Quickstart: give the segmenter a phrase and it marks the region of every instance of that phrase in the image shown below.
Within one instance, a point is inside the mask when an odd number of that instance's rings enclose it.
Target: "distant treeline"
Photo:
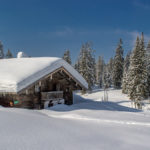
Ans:
[[[0,59],[7,58],[13,58],[13,56],[10,50],[8,49],[6,54],[4,54],[3,45],[1,41],[0,42]]]

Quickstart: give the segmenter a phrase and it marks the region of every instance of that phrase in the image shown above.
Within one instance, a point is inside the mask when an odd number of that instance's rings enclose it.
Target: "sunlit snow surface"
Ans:
[[[150,148],[150,113],[147,111],[141,111],[131,108],[131,103],[125,95],[121,94],[121,90],[108,90],[108,102],[102,102],[103,91],[97,90],[91,94],[87,94],[83,96],[75,95],[75,104],[71,106],[61,105],[57,105],[46,110],[30,110],[10,108],[0,108],[0,150],[134,150],[149,150]]]

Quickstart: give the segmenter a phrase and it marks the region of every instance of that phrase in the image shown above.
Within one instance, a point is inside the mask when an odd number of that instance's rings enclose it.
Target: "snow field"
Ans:
[[[140,111],[127,106],[131,102],[125,97],[127,96],[121,94],[121,91],[117,90],[108,91],[109,98],[109,102],[101,102],[99,98],[103,95],[103,91],[96,91],[90,94],[82,95],[78,94],[74,95],[75,99],[75,104],[70,106],[64,105],[57,105],[48,109],[44,110],[31,110],[11,108],[6,108],[0,107],[0,149],[3,150],[50,150],[91,150],[134,150],[132,149],[141,150],[149,150],[150,148],[149,140],[150,136],[150,115],[148,111]]]

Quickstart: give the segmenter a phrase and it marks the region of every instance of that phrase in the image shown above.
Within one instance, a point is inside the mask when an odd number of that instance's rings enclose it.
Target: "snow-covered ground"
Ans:
[[[0,107],[0,150],[68,150],[134,150],[132,149],[141,150],[150,150],[150,145],[149,141],[150,137],[150,112],[146,111],[142,111],[131,108],[131,103],[125,95],[121,94],[121,90],[108,90],[108,102],[102,102],[101,100],[103,96],[103,91],[97,90],[90,94],[87,94],[83,96],[75,95],[75,104],[71,106],[61,105],[57,105],[46,110],[27,110],[23,109],[7,108]]]

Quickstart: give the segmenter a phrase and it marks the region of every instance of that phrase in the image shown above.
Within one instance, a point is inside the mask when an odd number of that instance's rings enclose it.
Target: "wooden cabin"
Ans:
[[[85,90],[88,88],[88,84],[80,74],[70,65],[61,58],[49,57],[40,57],[38,58],[20,58],[6,59],[0,60],[0,105],[8,107],[31,108],[40,109],[52,106],[56,104],[60,104],[64,103],[68,105],[73,104],[73,91],[78,90]]]

